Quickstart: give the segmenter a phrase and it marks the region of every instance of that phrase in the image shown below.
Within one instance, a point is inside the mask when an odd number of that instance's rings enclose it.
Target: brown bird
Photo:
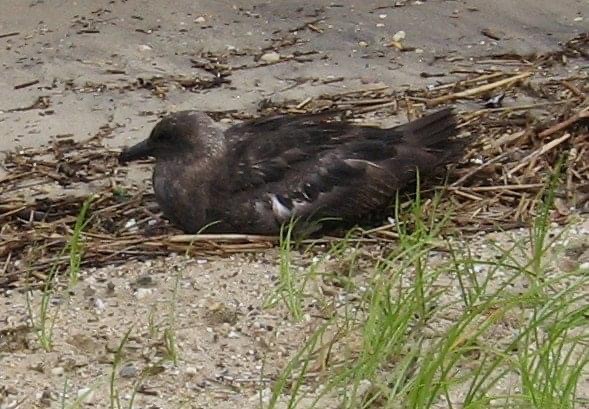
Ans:
[[[120,157],[122,162],[153,156],[156,160],[153,178],[155,197],[165,216],[186,233],[196,233],[207,225],[206,232],[226,233],[277,234],[284,223],[294,219],[309,223],[328,218],[336,218],[349,223],[388,208],[394,201],[397,192],[416,180],[416,170],[422,176],[431,174],[438,168],[461,157],[465,145],[454,138],[457,132],[455,118],[451,109],[443,109],[403,125],[388,129],[354,125],[348,122],[334,120],[334,114],[281,115],[248,121],[224,129],[203,112],[184,111],[171,114],[155,125],[148,139],[124,150]]]

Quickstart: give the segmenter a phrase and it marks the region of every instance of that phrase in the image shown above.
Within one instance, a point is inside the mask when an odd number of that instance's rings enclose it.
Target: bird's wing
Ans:
[[[325,155],[333,156],[333,152],[343,147],[347,142],[365,139],[368,135],[360,135],[362,129],[341,121],[334,121],[330,114],[308,114],[295,116],[280,115],[246,122],[232,127],[226,131],[227,146],[226,161],[233,179],[233,189],[237,191],[252,189],[258,186],[292,179],[295,174],[312,172],[313,168],[321,165],[325,160]],[[366,141],[367,149],[373,145]],[[374,128],[375,133],[380,131]]]
[[[448,141],[449,136],[455,134],[455,124],[450,111],[443,113],[434,113],[410,124],[390,129],[353,126],[344,122],[330,122],[329,118],[319,115],[310,115],[299,117],[277,117],[243,124],[237,129],[229,129],[228,134],[230,145],[228,163],[234,164],[231,170],[233,194],[244,198],[266,196],[270,202],[273,214],[280,221],[285,221],[292,217],[352,217],[386,206],[397,190],[402,188],[414,178],[416,169],[426,173],[447,160],[449,150],[454,149]]]

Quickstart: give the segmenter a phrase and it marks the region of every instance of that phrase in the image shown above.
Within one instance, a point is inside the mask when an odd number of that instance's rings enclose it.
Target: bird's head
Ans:
[[[206,146],[205,137],[211,134],[210,130],[212,125],[212,120],[205,113],[193,111],[181,111],[169,115],[160,120],[153,128],[148,138],[130,147],[124,148],[119,157],[120,162],[126,162],[146,158],[150,156],[160,159],[169,159],[178,158],[187,155],[194,158],[199,156],[203,151],[203,141]]]

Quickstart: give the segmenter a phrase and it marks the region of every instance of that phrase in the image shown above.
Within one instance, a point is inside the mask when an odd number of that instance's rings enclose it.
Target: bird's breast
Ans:
[[[197,232],[206,222],[206,210],[210,199],[205,193],[202,181],[196,178],[190,167],[177,162],[163,162],[156,164],[153,175],[153,185],[156,200],[162,211],[167,218],[183,230],[187,232]]]

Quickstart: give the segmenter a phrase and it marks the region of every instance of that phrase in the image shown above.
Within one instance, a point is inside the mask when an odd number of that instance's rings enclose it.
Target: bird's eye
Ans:
[[[152,132],[151,139],[155,142],[167,142],[171,140],[173,135],[173,133],[160,129],[156,129]]]

